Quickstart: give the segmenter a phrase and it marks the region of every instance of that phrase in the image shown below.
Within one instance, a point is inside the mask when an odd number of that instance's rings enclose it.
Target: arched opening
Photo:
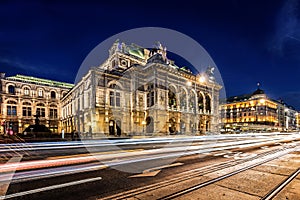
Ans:
[[[196,102],[195,93],[192,91],[191,93],[190,91],[189,102],[190,111],[195,111],[196,109]]]
[[[149,133],[153,133],[154,131],[154,123],[153,118],[148,116],[146,119],[146,132]]]
[[[8,88],[8,93],[11,94],[15,94],[15,86],[11,85],[9,85]]]
[[[181,87],[180,94],[180,107],[182,110],[186,110],[187,108],[187,95],[186,91],[182,88]]]
[[[205,98],[205,103],[206,111],[210,113],[211,111],[211,99],[207,94]]]
[[[198,109],[199,111],[203,111],[204,107],[204,102],[202,94],[199,92],[198,99]]]
[[[56,92],[52,91],[51,91],[50,95],[51,99],[55,99],[56,97]]]
[[[176,119],[175,118],[171,118],[169,121],[169,130],[170,134],[172,134],[176,133]]]
[[[109,123],[109,135],[115,135],[115,121],[114,120],[110,120]]]
[[[174,87],[170,86],[169,89],[168,93],[169,103],[169,108],[172,109],[176,109],[177,104],[176,95],[176,91]]]
[[[121,121],[120,120],[116,120],[116,130],[117,136],[121,136]]]

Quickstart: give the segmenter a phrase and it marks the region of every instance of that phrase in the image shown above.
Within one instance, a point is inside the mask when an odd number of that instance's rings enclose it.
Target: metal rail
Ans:
[[[157,200],[168,200],[176,198],[182,196],[191,192],[199,189],[206,186],[210,185],[227,178],[232,176],[250,169],[265,163],[278,158],[291,152],[291,150],[287,150],[287,151],[273,157],[267,159],[250,165],[237,170],[227,174],[218,177],[202,183],[188,188],[172,194],[160,198]]]
[[[107,197],[102,198],[105,199],[124,199],[128,198],[151,191],[172,185],[187,180],[201,176],[205,175],[206,174],[214,172],[230,167],[236,166],[236,165],[245,163],[249,161],[252,161],[256,159],[262,158],[266,156],[281,152],[283,151],[284,152],[280,155],[284,154],[284,155],[292,151],[288,148],[284,148],[282,149],[278,149],[262,153],[252,157],[240,160],[238,160],[232,161],[232,160],[224,162],[220,164],[209,166],[204,167],[199,169],[193,170],[179,174],[179,175],[172,179],[153,184],[139,188],[128,191],[115,195]]]
[[[300,172],[300,168],[299,168],[295,171],[282,182],[275,187],[268,193],[263,197],[262,198],[261,200],[270,200],[272,199],[285,187],[295,178],[297,177],[297,176]]]

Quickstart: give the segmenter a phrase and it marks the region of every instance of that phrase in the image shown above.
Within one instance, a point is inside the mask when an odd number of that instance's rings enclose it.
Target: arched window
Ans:
[[[36,115],[39,115],[41,117],[45,117],[45,105],[42,103],[38,103],[37,106],[36,111]]]
[[[32,112],[31,103],[27,102],[24,102],[22,108],[22,115],[25,117],[31,117],[32,116]]]
[[[8,93],[11,94],[15,94],[15,86],[11,85],[9,85],[8,88]]]
[[[199,111],[203,111],[204,107],[204,102],[202,94],[199,92],[198,99],[198,107]]]
[[[196,111],[196,100],[195,93],[192,91],[191,90],[189,97],[189,106],[191,111]]]
[[[186,91],[182,88],[181,87],[180,94],[180,105],[181,109],[185,110],[187,107],[187,95]]]
[[[7,115],[10,116],[17,116],[17,105],[16,107],[17,102],[9,100],[8,102],[7,100]]]
[[[176,108],[177,104],[176,95],[176,91],[174,87],[170,86],[169,89],[168,95],[169,103],[169,107],[172,108]]]
[[[207,112],[211,112],[211,98],[207,95],[206,94],[205,101],[206,101],[205,104],[206,110]]]
[[[53,91],[52,90],[50,94],[51,98],[51,99],[55,99],[56,97],[56,93]]]
[[[30,93],[30,89],[27,87],[25,87],[24,90],[24,95],[28,96]]]
[[[110,101],[110,106],[120,107],[121,105],[120,101],[121,97],[120,88],[118,85],[114,84],[113,84],[108,88],[112,88],[111,89],[109,93]]]

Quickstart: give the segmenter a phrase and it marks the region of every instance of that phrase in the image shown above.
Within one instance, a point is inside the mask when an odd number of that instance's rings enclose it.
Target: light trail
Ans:
[[[114,152],[110,154],[100,155],[92,154],[87,156],[79,157],[74,157],[62,158],[50,160],[44,160],[26,161],[19,163],[0,164],[0,173],[8,172],[12,169],[16,168],[16,170],[26,170],[42,168],[55,167],[67,165],[71,165],[90,162],[100,161],[105,163],[113,159],[118,159],[131,157],[142,156],[151,156],[159,154],[168,153],[168,154],[173,153],[177,156],[184,156],[186,151],[191,151],[197,153],[209,153],[213,151],[217,151],[228,150],[235,148],[246,148],[253,147],[253,145],[269,145],[275,142],[281,142],[286,141],[290,139],[299,139],[299,135],[295,137],[290,136],[290,137],[282,139],[282,137],[270,138],[254,140],[248,141],[249,140],[235,142],[231,142],[213,143],[190,146],[176,147],[167,147],[158,149],[154,149],[141,151]]]
[[[72,186],[86,183],[98,181],[102,179],[101,177],[95,177],[97,178],[82,179],[84,180],[75,181],[67,183],[61,184],[45,187],[40,188],[26,191],[21,192],[7,195],[3,196],[0,196],[0,199],[7,199],[19,197],[27,195],[32,194],[38,193],[51,190],[62,188]]]

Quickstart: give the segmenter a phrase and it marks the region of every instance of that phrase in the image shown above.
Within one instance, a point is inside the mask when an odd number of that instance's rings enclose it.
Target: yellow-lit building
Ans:
[[[264,92],[264,91],[258,88],[256,91],[251,94],[231,97],[227,99],[226,103],[220,106],[221,114],[222,127],[222,131],[229,132],[252,131],[267,131],[278,130],[279,126],[278,121],[278,112],[277,114],[278,103],[268,98]]]
[[[86,75],[62,98],[62,121],[64,130],[68,132],[76,130],[82,133],[92,132],[94,136],[99,134],[124,136],[145,134],[150,135],[189,134],[204,134],[208,132],[218,132],[219,123],[219,92],[221,87],[208,73],[198,74],[194,74],[183,67],[179,67],[175,65],[174,61],[168,59],[166,50],[159,46],[155,49],[150,50],[139,46],[135,44],[130,45],[116,41],[108,51],[109,54],[107,60],[99,66],[90,68]]]
[[[0,134],[13,134],[20,133],[31,124],[34,124],[35,114],[39,115],[41,124],[46,126],[54,133],[59,133],[61,129],[60,117],[61,113],[61,98],[74,86],[72,84],[28,76],[18,75],[6,77],[4,73],[0,73],[0,119],[1,123],[0,130]]]
[[[296,115],[296,126],[299,131],[300,128],[300,112],[297,112]]]

